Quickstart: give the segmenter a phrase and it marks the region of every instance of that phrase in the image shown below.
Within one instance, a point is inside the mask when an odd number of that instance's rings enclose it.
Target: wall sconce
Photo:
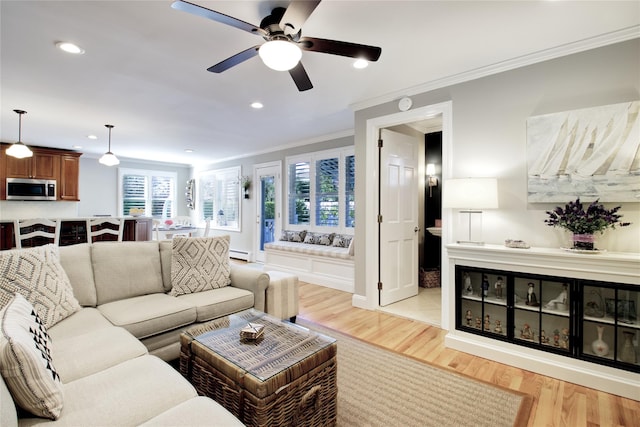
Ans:
[[[432,187],[437,186],[438,184],[438,180],[436,176],[435,178],[435,165],[432,163],[428,163],[426,169],[426,174],[428,177],[429,197],[432,197]]]

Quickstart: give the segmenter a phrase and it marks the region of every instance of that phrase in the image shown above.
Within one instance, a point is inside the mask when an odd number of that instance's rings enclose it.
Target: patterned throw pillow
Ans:
[[[353,237],[352,236],[344,235],[336,235],[333,239],[332,246],[337,247],[348,248]]]
[[[0,308],[4,307],[13,297],[17,293],[21,294],[28,301],[32,304],[39,316],[43,320],[46,327],[51,327],[80,309],[79,303],[73,294],[73,290],[68,277],[59,260],[58,248],[52,244],[28,249],[0,251]]]
[[[305,236],[305,238],[303,242],[309,244],[317,244],[319,239],[318,238],[317,234],[312,232],[307,232]]]
[[[334,233],[326,233],[318,235],[318,240],[317,244],[321,245],[330,246],[331,246],[333,239],[335,235]]]
[[[302,230],[304,231],[293,231],[289,232],[289,241],[303,243],[306,235],[306,230]]]
[[[49,418],[55,420],[59,418],[63,405],[63,394],[60,378],[53,365],[50,348],[51,341],[45,326],[33,307],[22,295],[16,294],[13,298],[0,312],[0,371],[17,405],[36,416]]]
[[[289,235],[290,231],[286,230],[282,230],[280,238],[280,241],[289,241]]]
[[[172,242],[173,246],[172,251],[171,274],[172,288],[170,295],[177,296],[225,287],[230,284],[230,266],[229,257],[230,235],[217,237],[175,237]]]

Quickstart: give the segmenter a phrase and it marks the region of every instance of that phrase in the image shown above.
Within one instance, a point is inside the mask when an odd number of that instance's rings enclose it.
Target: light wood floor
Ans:
[[[351,294],[324,287],[300,282],[300,312],[299,317],[325,326],[441,367],[531,395],[534,399],[528,426],[640,426],[640,402],[619,397],[512,367],[444,347],[445,331],[433,326],[384,313],[356,308],[351,305]]]

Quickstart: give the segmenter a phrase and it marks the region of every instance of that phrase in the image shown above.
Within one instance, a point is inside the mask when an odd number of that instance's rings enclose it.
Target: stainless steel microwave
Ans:
[[[48,201],[56,201],[56,180],[31,179],[17,178],[6,178],[6,200],[15,200]]]

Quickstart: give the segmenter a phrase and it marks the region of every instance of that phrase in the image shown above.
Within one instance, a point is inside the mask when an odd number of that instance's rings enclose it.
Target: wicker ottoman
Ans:
[[[248,426],[322,426],[335,424],[337,411],[336,355],[337,347],[336,340],[252,309],[190,328],[181,335],[180,371],[195,387],[200,394],[208,396],[220,403]],[[265,325],[264,333],[258,341],[240,341],[240,332],[248,323]]]

